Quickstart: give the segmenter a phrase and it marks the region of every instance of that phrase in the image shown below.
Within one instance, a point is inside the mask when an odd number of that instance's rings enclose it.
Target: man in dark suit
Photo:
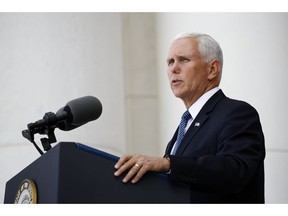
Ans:
[[[123,180],[125,183],[129,181],[136,184],[147,171],[165,172],[169,174],[172,181],[189,185],[192,203],[264,203],[264,165],[265,151],[264,138],[258,113],[252,106],[245,102],[231,99],[225,96],[219,86],[222,74],[223,60],[222,50],[217,42],[207,34],[181,34],[174,39],[169,51],[167,61],[169,82],[174,95],[183,101],[187,110],[183,115],[181,122],[172,139],[168,144],[163,158],[140,155],[124,155],[114,166],[118,170],[114,173],[117,177],[127,170],[129,170]]]

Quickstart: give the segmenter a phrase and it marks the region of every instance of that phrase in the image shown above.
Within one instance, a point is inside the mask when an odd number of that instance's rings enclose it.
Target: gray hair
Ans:
[[[198,41],[199,45],[199,51],[202,57],[206,63],[208,63],[214,59],[218,60],[220,63],[220,77],[222,73],[223,63],[223,55],[222,50],[220,46],[217,41],[210,36],[206,34],[200,33],[182,33],[178,35],[173,39],[175,40],[183,38],[194,38]]]

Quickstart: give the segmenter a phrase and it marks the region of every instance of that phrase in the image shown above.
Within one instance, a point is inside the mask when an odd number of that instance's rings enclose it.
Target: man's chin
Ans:
[[[173,92],[175,97],[180,98],[178,99],[182,99],[182,94]]]

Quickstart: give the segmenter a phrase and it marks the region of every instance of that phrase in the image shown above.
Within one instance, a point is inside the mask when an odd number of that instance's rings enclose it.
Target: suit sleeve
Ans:
[[[243,102],[238,104],[227,111],[221,117],[221,121],[217,124],[215,124],[215,132],[217,135],[215,140],[210,140],[211,146],[215,147],[213,151],[208,151],[204,154],[198,157],[193,156],[193,152],[190,156],[170,156],[171,166],[171,171],[170,176],[173,181],[188,183],[192,189],[204,191],[218,191],[228,193],[237,193],[247,185],[260,166],[264,159],[265,155],[264,138],[258,114],[256,110],[248,104]]]

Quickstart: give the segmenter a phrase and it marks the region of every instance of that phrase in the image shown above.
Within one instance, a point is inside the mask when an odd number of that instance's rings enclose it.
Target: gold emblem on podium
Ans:
[[[37,193],[36,186],[33,180],[29,179],[24,179],[20,184],[15,197],[14,203],[17,204],[36,204],[37,202]]]

